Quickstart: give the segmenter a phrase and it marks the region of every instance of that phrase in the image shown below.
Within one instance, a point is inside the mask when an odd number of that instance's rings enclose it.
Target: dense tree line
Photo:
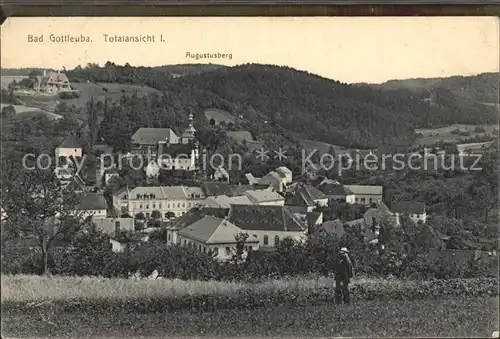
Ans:
[[[167,71],[161,68],[133,67],[129,65],[121,66],[108,62],[103,68],[95,65],[67,71],[70,80],[143,84],[153,87],[163,92],[162,115],[168,114],[169,106],[177,112],[192,109],[198,117],[206,108],[218,108],[243,117],[248,123],[246,127],[262,140],[273,135],[284,136],[273,141],[282,142],[288,138],[308,138],[345,146],[360,147],[371,147],[383,144],[410,144],[414,137],[413,129],[420,127],[434,127],[454,123],[484,123],[496,121],[494,109],[457,96],[447,89],[438,89],[437,104],[431,106],[423,101],[425,95],[415,94],[406,89],[388,91],[366,86],[352,86],[286,67],[250,64],[228,68],[222,68],[175,78]],[[172,119],[178,114],[171,111]]]

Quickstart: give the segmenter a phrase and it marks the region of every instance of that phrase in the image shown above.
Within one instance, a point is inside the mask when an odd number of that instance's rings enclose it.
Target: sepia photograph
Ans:
[[[499,208],[500,20],[494,17],[10,17],[1,26],[1,338],[170,337],[429,337],[499,338]]]

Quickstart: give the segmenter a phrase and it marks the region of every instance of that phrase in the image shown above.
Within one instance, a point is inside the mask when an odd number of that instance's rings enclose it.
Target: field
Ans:
[[[166,280],[132,280],[93,278],[14,276],[2,276],[2,332],[8,336],[143,336],[216,335],[237,336],[245,335],[262,336],[282,335],[335,336],[407,336],[488,337],[498,328],[498,285],[496,279],[484,279],[412,282],[408,281],[367,279],[352,281],[352,304],[336,306],[333,301],[334,281],[325,277],[267,281],[259,284]]]
[[[330,150],[332,146],[336,155],[348,153],[350,154],[351,152],[356,151],[356,148],[351,148],[322,142],[310,140],[303,140],[302,144],[304,148],[307,152],[312,152],[313,150],[317,150],[317,154],[321,155],[323,154],[330,153]]]
[[[12,105],[16,111],[15,121],[16,120],[22,120],[29,119],[35,116],[44,115],[50,120],[58,119],[62,118],[62,116],[51,112],[40,109],[39,108],[22,105]],[[4,107],[9,105],[4,104],[0,104],[0,110]]]
[[[26,78],[26,76],[21,76],[7,75],[3,75],[0,77],[1,81],[1,88],[7,88],[10,83],[15,80],[15,81],[19,82],[20,81],[24,78]]]
[[[486,133],[475,133],[474,129],[480,125],[453,124],[445,127],[433,129],[415,129],[415,134],[422,134],[422,137],[417,138],[415,145],[431,145],[441,140],[447,142],[453,142],[459,139],[467,138],[477,136],[493,135],[492,133],[494,129],[498,129],[498,125],[488,125],[480,126],[485,128]],[[454,134],[451,134],[452,130],[460,129],[462,131],[470,131],[470,136],[466,137]]]
[[[208,109],[204,111],[205,118],[210,121],[212,119],[214,120],[216,124],[221,124],[219,123],[223,121],[227,124],[231,123],[235,123],[236,119],[232,114],[226,111],[218,109]]]
[[[66,99],[61,99],[56,95],[52,96],[38,95],[34,95],[18,92],[16,94],[25,104],[31,106],[50,111],[54,111],[58,103],[63,102],[67,103],[69,106],[74,105],[77,107],[84,107],[88,101],[92,98],[96,100],[103,100],[107,98],[113,101],[119,100],[122,95],[125,94],[129,95],[135,92],[140,96],[146,95],[157,91],[154,89],[146,86],[112,83],[73,83],[72,86],[81,93],[78,98]]]

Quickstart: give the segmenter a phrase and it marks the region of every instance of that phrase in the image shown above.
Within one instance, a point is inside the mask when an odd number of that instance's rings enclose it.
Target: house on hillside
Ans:
[[[179,138],[172,129],[168,128],[140,128],[131,136],[131,153],[136,154],[140,154],[144,155],[151,154],[155,157],[157,156],[158,148],[160,144],[164,145],[171,144],[179,144]]]
[[[355,203],[369,206],[373,203],[378,203],[382,201],[383,195],[383,187],[375,185],[344,185],[347,190],[352,193],[355,197]]]
[[[399,226],[400,222],[400,216],[404,214],[409,216],[410,219],[416,223],[421,222],[425,224],[427,220],[427,216],[425,203],[421,202],[407,201],[402,202],[394,203],[390,206],[392,211],[396,217],[396,222]]]
[[[82,157],[83,144],[81,140],[74,135],[70,135],[65,138],[63,142],[55,149],[55,155],[56,159],[63,157],[67,158],[70,157]]]
[[[208,215],[178,231],[178,241],[181,246],[189,246],[194,248],[201,252],[208,253],[212,253],[216,259],[223,261],[230,260],[236,252],[236,247],[237,243],[236,239],[237,235],[244,232],[244,231],[226,219]],[[254,236],[249,236],[246,240],[246,245],[245,254],[249,251],[255,251],[259,249],[259,240]]]
[[[327,196],[329,200],[333,201],[344,202],[351,204],[355,204],[355,196],[346,186],[341,184],[336,181],[332,182],[326,182],[324,181],[319,185],[318,189]]]
[[[65,73],[55,72],[49,72],[47,73],[44,69],[43,75],[34,77],[33,88],[36,92],[55,93],[66,91],[71,91],[71,85],[67,76]]]
[[[160,144],[158,153],[160,157],[158,160],[159,168],[167,170],[181,170],[192,171],[196,170],[197,166],[197,160],[199,155],[197,145],[190,143],[172,144],[168,145]]]
[[[285,206],[244,205],[231,205],[229,211],[228,220],[250,235],[258,239],[261,247],[273,247],[285,238],[291,238],[297,241],[304,241],[307,237],[308,227],[306,222],[295,216],[291,210]]]

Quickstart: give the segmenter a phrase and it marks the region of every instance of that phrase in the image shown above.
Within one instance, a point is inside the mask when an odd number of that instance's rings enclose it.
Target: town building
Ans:
[[[67,76],[65,73],[55,72],[48,72],[48,73],[44,70],[43,75],[34,77],[33,89],[37,92],[56,93],[66,91],[71,91],[71,85]]]
[[[291,210],[285,206],[244,205],[231,205],[228,214],[228,220],[250,235],[258,239],[260,247],[271,247],[276,246],[279,242],[285,238],[291,238],[297,241],[304,241],[307,237],[308,226],[305,222],[293,214]]]
[[[319,186],[318,189],[326,195],[330,201],[345,202],[351,204],[355,204],[355,196],[346,186],[339,183],[335,181],[333,182],[327,182],[323,181]]]
[[[252,203],[256,205],[277,206],[284,206],[285,200],[283,196],[271,190],[249,190],[244,192],[244,194]]]
[[[60,159],[60,157],[68,158],[69,157],[82,157],[83,147],[83,143],[74,135],[70,135],[65,138],[63,142],[55,149],[55,155],[56,159]]]
[[[245,175],[250,185],[263,185],[272,186],[275,191],[280,193],[285,191],[288,185],[292,183],[292,173],[287,167],[281,166],[283,167],[279,167],[274,171],[272,171],[262,177],[256,177],[252,175],[254,174],[248,173]]]
[[[392,211],[396,217],[396,223],[399,225],[401,221],[401,217],[403,214],[408,216],[410,219],[416,223],[423,222],[421,223],[426,223],[427,219],[427,216],[425,203],[421,202],[407,201],[403,201],[401,202],[394,203],[390,206]]]
[[[378,203],[382,201],[383,195],[383,187],[374,185],[345,185],[345,188],[355,196],[355,203],[369,206],[373,203]]]
[[[89,193],[86,192],[78,194],[79,202],[75,208],[75,214],[77,214],[84,218],[85,217],[92,217],[93,219],[106,218],[108,206],[105,198],[102,193]]]
[[[201,219],[178,231],[178,241],[181,246],[191,246],[201,252],[208,253],[212,253],[216,259],[223,261],[230,260],[236,252],[237,238],[239,234],[244,233],[244,231],[224,218],[220,218],[210,215],[206,215]],[[255,236],[250,236],[245,240],[246,246],[244,256],[249,251],[255,251],[259,249],[259,241]]]
[[[137,187],[127,192],[120,192],[115,201],[122,209],[123,206],[130,216],[134,216],[141,212],[148,220],[154,211],[158,211],[161,215],[163,220],[168,220],[173,213],[176,217],[184,214],[193,207],[198,206],[205,197],[200,187],[175,186],[153,186],[149,187]]]

